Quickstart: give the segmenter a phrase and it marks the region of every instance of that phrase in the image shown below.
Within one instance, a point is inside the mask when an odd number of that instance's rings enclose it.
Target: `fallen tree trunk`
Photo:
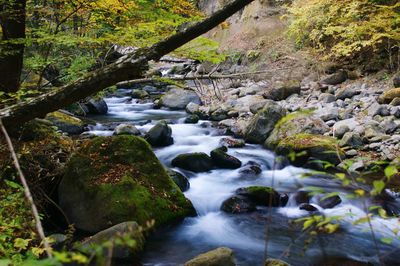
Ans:
[[[188,42],[203,34],[217,26],[238,11],[254,0],[236,0],[206,19],[190,27],[185,30],[157,43],[149,48],[141,48],[121,58],[116,62],[92,72],[81,78],[71,83],[26,102],[22,102],[0,110],[0,118],[6,127],[18,126],[37,117],[43,117],[48,113],[59,109],[91,95],[103,89],[125,80],[141,78],[148,69],[148,61],[157,60]]]

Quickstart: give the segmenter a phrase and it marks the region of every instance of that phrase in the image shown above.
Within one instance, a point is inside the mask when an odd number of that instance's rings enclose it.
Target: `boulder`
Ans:
[[[296,154],[296,155],[292,162],[296,166],[302,166],[310,160],[315,160],[315,159],[331,163],[335,165],[339,164],[345,157],[343,150],[339,148],[336,139],[328,136],[317,135],[313,134],[298,134],[282,139],[278,144],[276,148],[276,154],[283,155]]]
[[[200,98],[195,91],[187,90],[176,88],[174,88],[169,91],[163,96],[161,97],[160,102],[161,105],[174,110],[184,110],[188,104],[192,102],[196,104],[201,104],[201,102]]]
[[[345,147],[358,148],[362,147],[363,143],[363,141],[361,137],[358,133],[350,132],[346,132],[340,141],[338,146]]]
[[[295,193],[294,198],[297,204],[309,203],[311,198],[310,192],[309,191],[301,190]]]
[[[251,212],[256,211],[256,206],[253,201],[246,197],[242,196],[238,195],[240,196],[233,196],[223,202],[221,206],[221,210],[228,213],[235,214],[247,213]]]
[[[291,265],[281,260],[277,259],[268,258],[268,260],[267,258],[264,264],[264,266],[289,266]]]
[[[269,206],[275,207],[284,206],[286,205],[287,201],[285,202],[285,197],[281,197],[281,195],[272,188],[268,187],[256,186],[249,186],[251,187],[240,188],[236,190],[236,194],[240,196],[248,198],[252,202],[256,205]]]
[[[187,191],[190,187],[190,184],[188,178],[182,174],[176,171],[167,168],[166,170],[168,174],[174,182],[181,190],[183,192]]]
[[[199,108],[200,108],[199,104],[192,102],[190,102],[186,107],[186,109],[185,107],[187,113],[192,114],[197,114],[195,113],[199,112]]]
[[[138,89],[134,89],[131,94],[132,98],[137,99],[143,99],[149,97],[149,93],[147,91]]]
[[[198,115],[194,114],[192,115],[190,115],[185,118],[184,123],[189,124],[196,124],[200,119]]]
[[[240,148],[245,146],[245,142],[242,140],[235,139],[227,137],[225,137],[220,140],[220,145],[223,146],[230,148]]]
[[[195,215],[195,211],[190,201],[186,199],[180,190],[168,175],[148,144],[144,139],[134,136],[123,135],[110,137],[98,137],[86,141],[82,146],[72,157],[66,166],[66,170],[58,189],[59,203],[69,220],[80,230],[95,233],[122,222],[132,220],[142,225],[149,221],[154,219],[157,226],[165,225],[191,215]]]
[[[145,138],[152,146],[157,147],[161,147],[168,146],[173,144],[172,131],[171,127],[169,127],[166,121],[160,121],[153,127],[149,130],[145,136]]]
[[[339,108],[331,106],[324,106],[323,108],[319,109],[316,113],[316,115],[322,119],[323,121],[336,120],[338,119],[339,115]]]
[[[240,169],[239,173],[240,173],[247,176],[252,176],[259,175],[262,171],[261,167],[258,163],[251,161],[250,161],[241,169]]]
[[[245,135],[245,141],[252,143],[263,143],[265,140],[273,130],[276,124],[280,119],[286,115],[286,110],[282,107],[272,101],[268,101],[264,106],[253,118],[250,122],[247,128]]]
[[[394,88],[384,92],[378,99],[379,103],[384,104],[388,104],[393,100],[398,97],[400,97],[400,88]]]
[[[225,247],[221,247],[214,250],[201,254],[194,258],[184,264],[186,266],[236,266],[235,261],[233,253],[234,252],[230,249]]]
[[[336,99],[344,100],[348,98],[350,99],[354,96],[360,94],[361,92],[359,89],[351,87],[345,87],[341,88],[335,93]]]
[[[138,256],[143,249],[145,240],[140,228],[138,224],[132,221],[128,221],[115,225],[96,234],[84,240],[81,245],[78,245],[78,249],[90,254],[95,253],[101,245],[105,245],[113,243],[113,248],[112,253],[109,252],[108,248],[104,247],[102,253],[105,258],[111,259],[108,255],[112,254],[112,259],[126,260],[134,258]],[[128,237],[135,242],[129,246],[116,244],[118,240],[124,237]]]
[[[178,167],[187,170],[195,172],[206,172],[211,170],[214,166],[212,159],[207,154],[203,153],[188,153],[184,154],[181,154],[174,158],[171,163],[173,167]]]
[[[108,112],[108,107],[106,102],[102,99],[97,100],[95,99],[90,99],[85,105],[88,111],[88,114],[101,115],[107,114]]]
[[[212,150],[210,154],[214,165],[220,168],[231,169],[235,169],[240,168],[242,164],[240,160],[226,153],[227,149],[224,145],[223,147]]]
[[[337,195],[333,196],[330,196],[326,198],[325,198],[323,194],[322,196],[318,198],[318,205],[324,209],[333,208],[342,202],[341,198]]]
[[[71,135],[77,135],[81,134],[84,130],[84,122],[80,119],[64,112],[57,111],[52,113],[51,113],[46,116],[46,119],[52,122],[58,129]]]
[[[298,111],[287,115],[280,120],[278,122],[275,127],[266,140],[264,144],[268,149],[274,149],[279,142],[287,137],[302,133],[303,134],[312,134],[321,135],[329,131],[330,129],[324,122],[324,121],[308,112]]]
[[[314,206],[310,204],[306,203],[303,203],[299,205],[299,209],[302,210],[303,210],[310,212],[314,212],[319,210]]]
[[[318,98],[319,103],[320,102],[327,103],[335,102],[336,101],[336,97],[332,94],[328,93],[321,93]]]
[[[346,71],[342,70],[339,71],[330,75],[321,81],[322,84],[332,85],[336,85],[340,84],[344,82],[348,79],[348,74]]]
[[[270,100],[279,101],[284,100],[293,94],[300,94],[301,89],[300,84],[300,83],[296,81],[294,82],[289,82],[279,87],[275,87],[269,88],[264,94],[263,92],[263,97]]]
[[[114,129],[114,135],[141,135],[141,133],[134,125],[130,124],[128,124],[124,123],[119,125]]]

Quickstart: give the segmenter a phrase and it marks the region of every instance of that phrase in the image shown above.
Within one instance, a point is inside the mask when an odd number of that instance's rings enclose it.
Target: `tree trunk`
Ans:
[[[21,71],[22,73],[25,36],[25,16],[26,0],[5,0],[0,6],[0,24],[3,32],[1,41],[0,42],[0,91],[7,92],[14,92],[18,91],[20,84]]]
[[[205,33],[211,29],[217,26],[243,7],[252,2],[254,0],[236,0],[224,8],[203,21],[198,23],[182,32],[173,35],[165,40],[158,43],[149,48],[142,48],[121,58],[116,62],[100,69],[92,72],[76,81],[38,97],[30,101],[20,103],[0,110],[0,117],[5,125],[9,127],[21,125],[25,122],[37,117],[43,117],[48,113],[68,105],[124,80],[141,78],[146,70],[148,70],[148,61],[157,60],[188,42]]]

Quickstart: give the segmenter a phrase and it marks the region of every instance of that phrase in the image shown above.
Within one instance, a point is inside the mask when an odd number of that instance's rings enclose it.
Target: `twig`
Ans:
[[[40,237],[45,248],[46,253],[49,258],[52,258],[51,249],[48,241],[45,236],[42,224],[40,220],[39,214],[28,185],[20,166],[16,153],[11,140],[6,129],[3,124],[0,118],[0,126],[3,133],[5,137],[10,152],[12,156],[13,162],[18,173],[22,184],[24,189],[24,193],[26,198],[31,205],[32,213],[34,217],[37,231]]]

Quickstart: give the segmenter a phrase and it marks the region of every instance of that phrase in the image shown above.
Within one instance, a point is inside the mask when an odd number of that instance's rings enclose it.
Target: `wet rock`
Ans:
[[[286,115],[286,110],[277,104],[269,100],[265,105],[253,118],[250,122],[247,128],[245,135],[245,141],[252,143],[263,143],[272,131],[279,120]]]
[[[269,258],[265,261],[264,266],[289,266],[291,265],[283,261],[282,260]]]
[[[310,202],[311,197],[309,192],[307,191],[301,190],[295,193],[294,198],[297,204],[308,203]]]
[[[269,88],[264,94],[263,92],[263,97],[270,100],[279,101],[283,100],[287,98],[293,94],[300,94],[301,87],[299,82],[289,82],[280,87],[275,87]]]
[[[400,97],[400,88],[394,88],[385,92],[379,97],[378,102],[382,104],[387,104],[394,100],[395,98]]]
[[[259,175],[262,171],[261,166],[257,163],[253,161],[249,161],[249,162],[245,164],[243,168],[238,172],[247,176],[252,176]]]
[[[108,107],[106,102],[102,99],[98,100],[92,99],[90,99],[85,105],[88,111],[88,114],[101,115],[107,114],[108,112]]]
[[[285,156],[276,156],[272,167],[274,171],[275,170],[279,170],[283,169],[288,166],[290,165],[290,163],[289,159]]]
[[[59,203],[69,220],[80,230],[95,233],[130,219],[136,221],[141,225],[152,219],[156,220],[156,226],[166,225],[181,219],[189,215],[195,215],[195,211],[191,203],[184,196],[167,174],[164,168],[152,151],[148,143],[141,138],[133,136],[122,135],[110,137],[97,137],[86,142],[72,157],[66,166],[66,170],[58,189]]]
[[[335,73],[330,75],[321,81],[322,84],[333,85],[337,85],[342,83],[346,81],[348,77],[347,71],[341,70]]]
[[[359,148],[363,146],[363,141],[361,137],[358,133],[350,132],[346,132],[340,141],[339,144],[339,146],[344,147]]]
[[[260,101],[262,102],[258,102],[250,106],[250,112],[254,114],[256,114],[265,106],[266,102],[267,101]]]
[[[190,102],[186,107],[186,109],[185,107],[187,113],[191,114],[195,114],[198,113],[200,106],[199,104],[192,102]]]
[[[46,119],[52,122],[58,129],[71,135],[77,135],[81,134],[84,130],[84,122],[80,119],[64,112],[58,111],[51,113],[46,116]]]
[[[147,85],[145,86],[144,86],[142,90],[148,93],[149,94],[157,94],[159,92],[158,88],[154,86]]]
[[[303,203],[299,205],[299,209],[301,210],[305,210],[310,212],[314,212],[319,210],[314,206],[310,204],[306,203]]]
[[[393,99],[390,103],[390,105],[395,106],[400,106],[400,97],[397,97]]]
[[[141,135],[141,133],[134,125],[130,124],[119,124],[114,130],[114,135]]]
[[[200,119],[198,115],[192,114],[194,115],[191,115],[185,118],[184,123],[189,124],[196,124]]]
[[[256,211],[256,206],[249,198],[242,196],[238,195],[240,196],[233,196],[226,200],[222,203],[221,210],[228,213],[235,214],[247,213],[251,212]]]
[[[222,108],[217,108],[216,110],[211,113],[209,119],[212,121],[220,121],[224,120],[228,118],[227,111]]]
[[[281,199],[281,195],[272,188],[268,187],[256,186],[250,186],[252,187],[240,188],[235,191],[237,195],[245,197],[251,200],[255,205],[269,206],[276,207],[283,206],[288,202],[282,202]]]
[[[157,147],[161,147],[168,146],[173,144],[172,131],[171,127],[169,127],[166,121],[160,121],[153,127],[149,130],[145,136],[145,138],[152,146]]]
[[[338,205],[342,202],[341,198],[337,195],[329,197],[328,198],[324,198],[323,196],[318,199],[318,205],[325,209],[333,208]]]
[[[224,145],[223,147],[215,149],[210,154],[214,164],[215,165],[220,168],[231,169],[235,169],[240,168],[242,164],[240,160],[226,153],[227,149]]]
[[[134,89],[131,94],[132,98],[137,99],[143,99],[149,97],[149,93],[148,92],[144,90]]]
[[[227,137],[225,137],[220,140],[220,145],[223,146],[230,148],[240,148],[245,146],[245,142],[242,140],[235,139]]]
[[[188,178],[182,174],[176,171],[167,168],[166,170],[168,174],[174,182],[180,189],[183,192],[187,191],[190,188],[190,184]]]
[[[184,266],[234,266],[236,265],[234,257],[233,252],[230,248],[222,247],[217,249],[201,254],[194,258],[184,264]]]
[[[161,97],[160,102],[161,105],[174,110],[184,110],[188,104],[192,102],[196,104],[201,104],[201,102],[200,98],[195,91],[187,90],[176,88],[174,88],[169,91],[163,96]]]
[[[171,162],[172,166],[195,172],[206,172],[211,170],[214,166],[213,162],[211,158],[211,157],[204,153],[187,153],[185,154],[181,154],[174,158]]]

